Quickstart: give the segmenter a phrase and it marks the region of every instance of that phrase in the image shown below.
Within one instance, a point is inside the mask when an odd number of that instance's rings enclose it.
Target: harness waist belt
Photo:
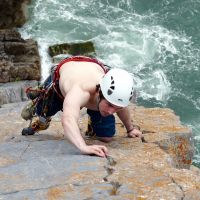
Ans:
[[[64,98],[61,93],[59,87],[59,80],[60,76],[59,71],[63,64],[67,63],[68,62],[74,61],[81,62],[90,62],[98,64],[104,71],[106,73],[107,73],[109,69],[108,68],[108,67],[101,62],[94,58],[92,58],[84,56],[71,56],[73,57],[66,58],[61,61],[57,66],[54,73],[53,84],[54,89],[58,96],[62,99],[64,99]]]
[[[97,59],[84,56],[74,56],[72,57],[66,58],[64,59],[57,65],[54,76],[54,83],[57,80],[59,80],[60,74],[59,76],[59,71],[63,64],[67,63],[68,62],[74,61],[81,62],[92,62],[98,64],[103,69],[106,74],[108,70],[104,64],[97,60]]]

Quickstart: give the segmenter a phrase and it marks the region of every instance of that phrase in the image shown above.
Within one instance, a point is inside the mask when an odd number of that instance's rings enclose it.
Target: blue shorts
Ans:
[[[112,115],[105,117],[101,116],[100,112],[99,111],[95,111],[87,109],[87,112],[90,118],[91,122],[92,131],[94,132],[96,136],[101,137],[113,137],[113,136],[115,133],[115,119],[114,115]]]
[[[113,137],[113,136],[115,133],[115,119],[114,115],[112,115],[105,117],[101,116],[100,112],[87,109],[87,112],[90,118],[92,131],[96,136],[101,137]],[[50,98],[47,103],[46,106],[45,118],[46,117],[50,117],[54,115],[59,111],[62,111],[63,107],[63,99],[60,99],[60,98],[55,91],[52,91]],[[43,115],[44,105],[45,103],[43,99],[40,99],[37,104],[36,107],[36,114],[40,116]],[[52,78],[50,75],[44,83],[44,87],[46,88],[51,83],[52,79]]]

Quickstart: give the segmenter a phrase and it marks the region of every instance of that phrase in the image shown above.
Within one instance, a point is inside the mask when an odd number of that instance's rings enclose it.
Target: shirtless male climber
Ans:
[[[96,59],[83,56],[74,56],[62,60],[55,68],[55,69],[45,82],[42,91],[46,88],[45,92],[40,92],[44,95],[37,96],[33,101],[35,108],[34,113],[37,117],[37,121],[32,120],[28,128],[24,128],[22,131],[22,135],[32,135],[40,130],[48,128],[51,116],[55,115],[58,111],[63,110],[62,119],[62,123],[64,131],[64,134],[70,142],[76,146],[83,154],[94,154],[101,157],[104,157],[109,153],[106,147],[102,145],[86,145],[86,144],[79,130],[78,122],[80,111],[83,107],[87,107],[87,112],[91,120],[91,126],[97,137],[102,141],[107,142],[111,141],[113,136],[115,133],[115,119],[112,113],[117,113],[120,119],[123,123],[127,131],[127,137],[141,137],[141,132],[132,124],[129,111],[127,107],[133,96],[133,80],[131,75],[126,71],[118,68],[108,69],[108,67]],[[43,128],[39,127],[41,123],[45,126]],[[44,94],[49,93],[50,90],[51,92],[49,96]],[[22,114],[23,119],[23,113],[26,108],[23,109]]]

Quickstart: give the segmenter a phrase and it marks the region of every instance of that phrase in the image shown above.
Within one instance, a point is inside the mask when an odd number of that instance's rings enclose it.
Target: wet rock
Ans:
[[[3,83],[24,80],[40,80],[40,60],[37,43],[34,41],[30,39],[26,40],[23,40],[20,35],[16,30],[4,29],[6,30],[0,30],[0,83]]]
[[[26,7],[30,0],[17,0],[19,1],[11,0],[2,0],[4,1],[0,1],[0,28],[7,28],[20,27],[26,22],[27,16]]]
[[[49,47],[49,55],[52,57],[54,57],[60,54],[69,55],[79,55],[94,56],[95,54],[95,49],[93,43],[90,41],[86,41],[88,42],[76,43],[67,43],[54,45]]]
[[[3,42],[5,41],[10,42],[8,41],[17,42],[24,42],[24,41],[21,37],[20,33],[12,29],[1,29],[0,32],[0,41]]]
[[[30,0],[22,0],[18,1],[10,0],[6,0],[0,3],[0,83],[10,82],[22,80],[40,80],[40,60],[37,43],[31,39],[27,40],[22,39],[20,33],[15,30],[16,27],[21,27],[25,23],[26,19],[26,7]]]

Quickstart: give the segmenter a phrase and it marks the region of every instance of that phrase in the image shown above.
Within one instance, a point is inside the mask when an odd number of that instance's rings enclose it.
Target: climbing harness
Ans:
[[[61,61],[58,65],[52,67],[50,76],[44,81],[44,83],[34,88],[30,87],[26,89],[26,91],[27,97],[32,101],[27,105],[26,105],[22,111],[21,115],[23,119],[27,120],[31,120],[28,128],[23,129],[22,134],[23,135],[32,135],[36,132],[42,130],[47,129],[51,120],[51,117],[47,117],[46,115],[49,109],[51,109],[53,99],[54,95],[57,95],[63,102],[64,98],[61,93],[59,87],[59,80],[60,76],[59,71],[62,66],[63,65],[68,62],[74,61],[83,62],[90,62],[95,63],[102,67],[105,73],[109,70],[109,69],[110,68],[94,58],[87,57],[83,56],[71,56],[73,57],[66,58]],[[38,114],[36,114],[36,109],[37,105],[42,102],[42,107],[41,112],[38,117]]]

